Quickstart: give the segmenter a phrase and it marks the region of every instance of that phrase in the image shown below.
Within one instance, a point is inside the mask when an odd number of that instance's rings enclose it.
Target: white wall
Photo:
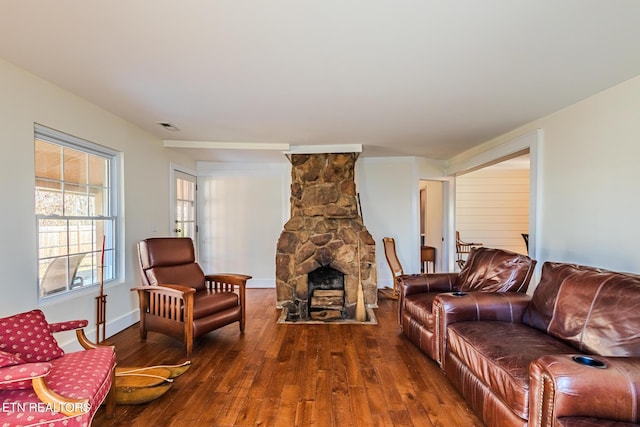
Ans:
[[[633,188],[640,180],[640,169],[637,162],[640,157],[640,77],[636,77],[553,114],[532,122],[498,138],[487,142],[473,151],[477,153],[497,147],[518,136],[539,128],[543,131],[543,142],[540,150],[538,186],[539,212],[536,258],[540,264],[548,260],[592,265],[614,270],[640,273],[640,254],[637,250],[637,237],[640,233],[640,199]]]
[[[419,259],[419,203],[418,180],[416,172],[416,159],[409,157],[397,157],[393,158],[360,158],[356,164],[356,190],[360,195],[364,223],[376,243],[376,259],[378,283],[378,287],[394,287],[391,272],[385,257],[382,242],[383,237],[394,237],[396,244],[396,251],[405,273],[416,273],[420,272]]]
[[[277,240],[289,216],[290,178],[291,173],[290,164],[232,163],[198,162],[199,241],[199,260],[206,273],[230,272],[250,275],[254,277],[246,283],[248,287],[275,287],[275,256]]]
[[[0,221],[4,229],[0,250],[0,317],[39,307],[44,311],[50,321],[77,319],[87,319],[91,325],[95,324],[95,298],[98,289],[87,289],[68,296],[55,297],[45,302],[38,301],[34,193],[34,122],[56,129],[110,148],[123,153],[123,168],[124,192],[121,203],[124,212],[121,233],[124,252],[119,255],[124,274],[120,282],[104,284],[107,297],[107,336],[137,321],[137,297],[129,288],[137,286],[139,278],[135,261],[135,242],[147,237],[169,235],[169,161],[194,169],[196,163],[162,147],[161,141],[127,122],[72,94],[0,59],[0,148],[4,154],[0,160],[0,184],[3,208],[0,212]],[[60,339],[63,345],[72,338],[68,334]],[[90,337],[95,337],[94,326],[87,329]],[[153,224],[158,229],[152,233]]]

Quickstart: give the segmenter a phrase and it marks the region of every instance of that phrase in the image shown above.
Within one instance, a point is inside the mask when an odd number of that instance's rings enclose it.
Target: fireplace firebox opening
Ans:
[[[308,292],[309,296],[308,303],[308,309],[309,317],[314,320],[334,320],[344,318],[344,274],[336,269],[326,266],[324,266],[308,273]]]

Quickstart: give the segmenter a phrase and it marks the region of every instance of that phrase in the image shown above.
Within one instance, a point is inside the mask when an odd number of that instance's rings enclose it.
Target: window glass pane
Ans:
[[[187,181],[188,189],[188,191],[186,199],[190,201],[194,201],[195,199],[195,183]]]
[[[38,224],[39,259],[41,259],[63,255],[67,254],[67,220],[43,219],[39,219]]]
[[[36,214],[41,215],[63,215],[63,207],[62,184],[58,182],[49,181],[40,179],[36,179],[35,198]]]
[[[185,203],[179,200],[177,201],[176,202],[176,220],[179,221],[183,221],[184,219],[184,209],[183,204]]]
[[[41,260],[39,264],[39,274],[40,292],[41,296],[47,296],[67,290],[67,257],[62,257],[53,259]]]
[[[62,147],[58,145],[53,144],[37,139],[35,141],[35,173],[36,177],[60,181],[62,178],[62,169],[61,165],[62,157]]]
[[[89,185],[96,186],[107,187],[107,168],[108,162],[105,158],[93,155],[88,155],[89,181]]]
[[[69,235],[68,250],[70,254],[75,254],[91,252],[94,246],[94,242],[95,228],[92,220],[69,220]]]
[[[94,280],[93,257],[89,254],[81,254],[82,257],[75,273],[72,288],[84,286],[89,286],[98,282]]]
[[[184,180],[180,179],[177,179],[176,184],[176,198],[178,199],[182,199],[184,198],[183,193],[184,184]]]
[[[88,202],[89,214],[91,216],[107,216],[110,214],[107,209],[109,205],[109,193],[108,189],[101,187],[89,187],[89,198]]]
[[[69,184],[65,184],[64,191],[64,216],[89,216],[89,201],[87,192],[88,188],[84,186]]]
[[[64,163],[63,178],[65,182],[68,182],[80,184],[87,184],[87,154],[77,150],[64,147]]]

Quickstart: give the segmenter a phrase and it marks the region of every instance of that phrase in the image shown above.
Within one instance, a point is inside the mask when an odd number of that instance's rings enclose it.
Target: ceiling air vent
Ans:
[[[158,122],[157,124],[161,126],[166,130],[171,131],[179,131],[180,129],[168,122]]]

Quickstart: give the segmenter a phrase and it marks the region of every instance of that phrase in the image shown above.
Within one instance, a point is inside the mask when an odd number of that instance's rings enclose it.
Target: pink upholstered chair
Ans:
[[[40,309],[0,319],[0,400],[2,407],[0,414],[0,425],[89,426],[100,405],[106,402],[106,414],[108,418],[115,416],[115,390],[114,385],[116,358],[114,347],[94,344],[86,338],[83,329],[89,323],[85,320],[49,324]],[[54,332],[75,330],[79,342],[85,350],[68,353],[63,352],[53,336]]]

